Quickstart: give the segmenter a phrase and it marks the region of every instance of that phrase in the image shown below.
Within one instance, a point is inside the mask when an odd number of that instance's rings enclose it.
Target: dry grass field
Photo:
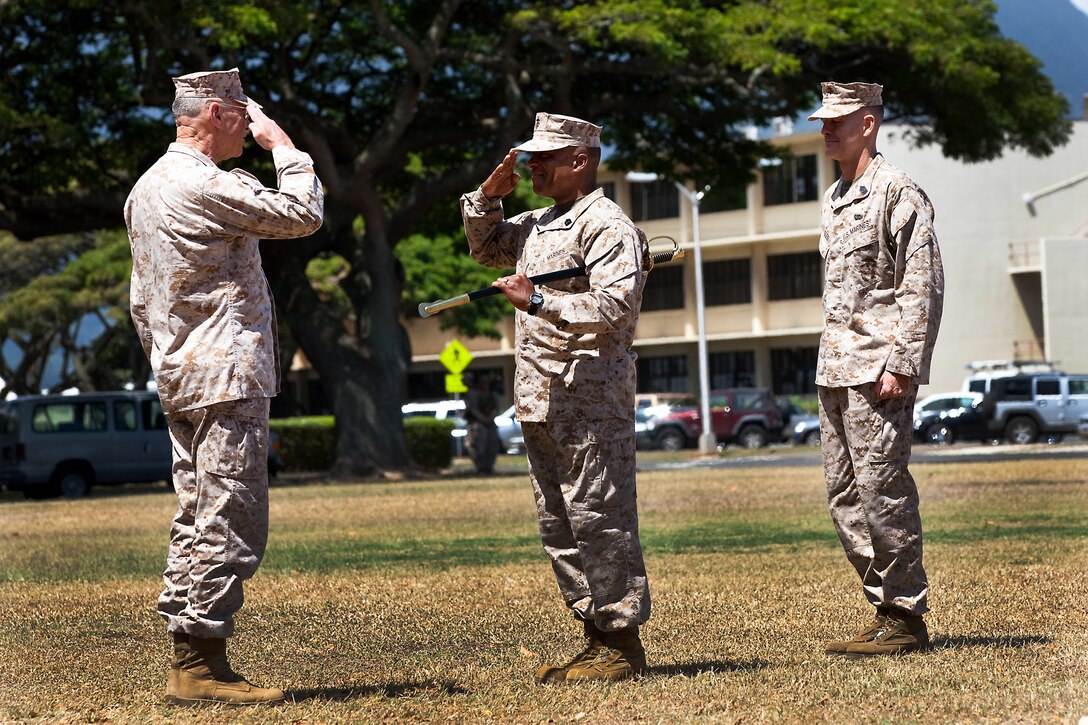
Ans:
[[[30,502],[5,495],[0,501],[0,722],[376,722],[380,721],[533,722],[1075,722],[1088,713],[1088,458],[1066,460],[916,465],[914,471],[921,489],[933,612],[928,619],[935,647],[926,653],[859,663],[825,657],[823,641],[851,633],[871,616],[830,526],[818,467],[647,471],[639,479],[643,537],[654,600],[654,616],[643,632],[652,672],[642,681],[559,689],[533,686],[532,671],[544,659],[564,657],[576,650],[578,628],[564,613],[536,535],[529,485],[524,475],[370,484],[285,481],[272,491],[271,542],[264,566],[250,585],[231,650],[236,667],[255,681],[287,688],[295,702],[262,709],[177,708],[163,704],[168,650],[165,628],[153,610],[174,496],[160,488],[101,490],[88,500]]]

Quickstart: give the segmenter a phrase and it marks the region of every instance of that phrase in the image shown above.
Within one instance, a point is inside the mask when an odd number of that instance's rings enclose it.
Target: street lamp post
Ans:
[[[711,186],[695,191],[690,190],[678,182],[674,182],[676,187],[689,202],[692,209],[693,240],[695,275],[697,338],[697,352],[699,375],[700,416],[702,428],[698,444],[701,454],[717,453],[717,440],[712,428],[709,400],[709,377],[705,317],[704,289],[701,256],[699,208],[702,199]],[[659,177],[654,173],[629,172],[626,177],[629,182],[644,183],[656,181]]]

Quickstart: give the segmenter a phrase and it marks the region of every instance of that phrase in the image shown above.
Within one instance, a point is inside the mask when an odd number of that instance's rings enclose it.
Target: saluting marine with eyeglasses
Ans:
[[[258,240],[299,238],[315,232],[323,222],[323,193],[310,156],[296,149],[289,136],[243,93],[238,69],[195,73],[174,78],[176,140],[134,186],[124,208],[132,253],[131,316],[151,365],[168,424],[173,450],[173,483],[179,503],[172,525],[164,589],[158,600],[158,612],[166,619],[174,650],[167,686],[167,699],[175,703],[219,702],[251,704],[284,700],[281,689],[255,687],[233,671],[226,658],[225,642],[234,632],[234,616],[243,603],[242,583],[256,572],[265,551],[268,525],[268,401],[280,391],[279,359],[273,299],[261,265]],[[244,170],[221,171],[216,164],[241,155],[247,133],[274,158],[279,188],[269,188]]]

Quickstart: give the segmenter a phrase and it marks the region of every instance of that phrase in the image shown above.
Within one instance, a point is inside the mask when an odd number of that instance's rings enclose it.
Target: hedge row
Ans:
[[[332,467],[336,454],[336,441],[335,420],[332,415],[271,419],[270,430],[278,437],[279,455],[287,470],[298,471],[324,471]],[[453,420],[442,420],[425,417],[416,417],[404,420],[405,436],[409,454],[416,464],[425,468],[438,469],[448,467],[452,461],[452,433],[454,426]]]
[[[270,420],[270,431],[278,436],[279,454],[287,470],[300,471],[327,471],[335,461],[336,444],[335,419],[331,416],[310,416],[306,417],[282,418]]]

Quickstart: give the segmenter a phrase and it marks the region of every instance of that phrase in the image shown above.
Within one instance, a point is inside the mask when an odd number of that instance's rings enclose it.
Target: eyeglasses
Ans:
[[[244,117],[244,120],[247,125],[251,123],[252,119],[249,114],[246,106],[236,105],[232,102],[228,100],[212,98],[208,100],[218,102],[221,108],[225,108],[237,112]]]
[[[239,112],[243,117],[246,124],[250,124],[252,120],[247,110],[243,108],[232,106],[225,106],[231,110]]]

